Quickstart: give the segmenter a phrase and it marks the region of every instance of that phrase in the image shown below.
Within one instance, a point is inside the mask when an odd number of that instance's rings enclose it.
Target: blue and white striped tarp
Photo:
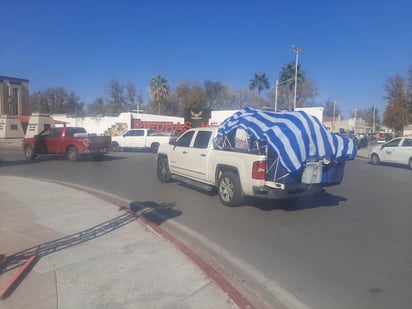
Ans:
[[[357,151],[352,139],[335,134],[329,131],[317,118],[302,111],[288,112],[284,111],[278,112],[245,108],[225,120],[218,131],[218,136],[231,135],[238,127],[243,129],[257,140],[266,139],[268,147],[268,154],[279,158],[281,164],[290,172],[294,172],[300,170],[304,163],[309,160],[316,160],[327,159],[331,160],[348,159],[354,159]]]

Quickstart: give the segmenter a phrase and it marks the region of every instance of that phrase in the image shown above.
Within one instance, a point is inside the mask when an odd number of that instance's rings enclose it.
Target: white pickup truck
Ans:
[[[158,132],[152,129],[131,129],[120,136],[112,136],[112,147],[114,151],[121,151],[125,149],[147,149],[153,152],[157,152],[158,147],[162,143],[168,143],[171,135],[164,132]]]
[[[242,140],[240,133],[246,133],[247,125],[243,125],[235,130],[228,130],[226,136],[223,128],[197,128],[191,129],[182,134],[177,140],[171,140],[169,144],[161,144],[158,149],[157,156],[157,177],[162,182],[168,182],[172,179],[189,184],[210,192],[217,192],[222,204],[229,206],[236,206],[242,203],[245,196],[273,199],[279,199],[299,197],[320,192],[324,186],[336,185],[342,182],[345,154],[342,150],[344,146],[352,153],[348,155],[353,156],[354,147],[348,139],[345,144],[343,139],[338,137],[340,148],[335,149],[342,158],[333,157],[332,152],[329,157],[318,160],[302,158],[304,162],[294,170],[287,165],[283,166],[279,156],[270,156],[272,146],[270,141],[266,138],[254,139],[245,134],[248,138]],[[299,146],[305,147],[306,134],[300,142],[291,147],[301,155],[305,152]],[[317,151],[312,141],[310,149],[308,155]],[[288,152],[286,162],[295,156],[292,152]],[[257,133],[257,125],[252,130]],[[314,125],[323,126],[314,121]],[[318,139],[315,144],[321,144]],[[281,134],[278,129],[277,134]]]

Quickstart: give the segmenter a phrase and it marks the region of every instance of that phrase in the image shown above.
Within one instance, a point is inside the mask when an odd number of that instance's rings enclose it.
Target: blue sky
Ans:
[[[194,1],[130,1],[122,0],[92,1],[0,0],[0,75],[30,79],[30,92],[61,86],[76,93],[83,102],[90,103],[97,97],[107,97],[106,86],[113,78],[124,83],[133,82],[148,101],[148,85],[155,75],[160,74],[166,78],[173,89],[182,81],[202,82],[206,80],[219,81],[237,88],[247,88],[254,73],[265,73],[273,85],[283,65],[296,60],[291,50],[292,44],[305,49],[299,57],[299,62],[309,78],[315,81],[320,93],[316,101],[322,103],[330,99],[335,100],[347,118],[354,108],[366,108],[375,104],[382,114],[386,104],[383,86],[388,78],[396,74],[406,76],[408,68],[412,65],[412,0],[374,1],[351,0],[343,1],[251,1],[226,1],[222,0]]]

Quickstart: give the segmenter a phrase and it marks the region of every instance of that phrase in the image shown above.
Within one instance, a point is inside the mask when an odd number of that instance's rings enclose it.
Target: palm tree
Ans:
[[[291,62],[282,68],[282,70],[280,74],[279,83],[283,81],[290,80],[294,81],[290,83],[290,90],[293,91],[295,78],[295,71],[296,67],[295,62]],[[305,76],[305,72],[300,69],[301,68],[300,64],[298,64],[297,73],[297,84],[303,84],[306,80]]]
[[[281,82],[289,80],[291,81],[288,88],[288,92],[289,92],[286,96],[290,98],[290,97],[294,91],[295,83],[295,78],[296,66],[295,62],[292,62],[283,67],[279,77],[279,83],[283,83]],[[305,84],[306,80],[305,72],[301,70],[301,68],[300,64],[298,64],[297,71],[297,83],[296,81],[297,89],[297,96],[298,98],[302,96],[302,85]],[[292,107],[291,104],[292,104],[290,100],[288,100],[289,102],[289,109],[290,111]]]
[[[260,96],[262,90],[267,89],[269,89],[269,82],[267,77],[265,73],[255,73],[254,76],[254,78],[250,80],[249,89],[252,90],[257,89]]]
[[[169,89],[168,81],[163,77],[159,74],[158,74],[151,80],[150,85],[150,92],[152,97],[158,104],[158,114],[160,114],[160,104],[161,100],[165,98],[169,93],[170,87]]]

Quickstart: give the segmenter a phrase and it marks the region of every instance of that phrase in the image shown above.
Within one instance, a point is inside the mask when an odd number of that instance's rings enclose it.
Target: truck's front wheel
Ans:
[[[157,175],[158,179],[162,182],[170,182],[171,178],[171,175],[170,170],[168,164],[167,158],[161,158],[157,160]]]
[[[220,201],[225,205],[233,207],[238,205],[242,202],[243,198],[241,190],[241,185],[238,176],[234,173],[229,171],[222,173],[219,179],[218,186],[218,193]]]
[[[78,151],[76,147],[72,146],[68,148],[67,152],[67,156],[70,161],[74,162],[78,161],[79,157]]]
[[[35,157],[34,150],[33,152],[33,147],[30,145],[26,145],[24,148],[24,153],[26,158],[30,160],[33,160]]]
[[[154,142],[156,143],[152,143],[150,149],[152,153],[157,153],[159,147],[159,143],[158,143]]]

